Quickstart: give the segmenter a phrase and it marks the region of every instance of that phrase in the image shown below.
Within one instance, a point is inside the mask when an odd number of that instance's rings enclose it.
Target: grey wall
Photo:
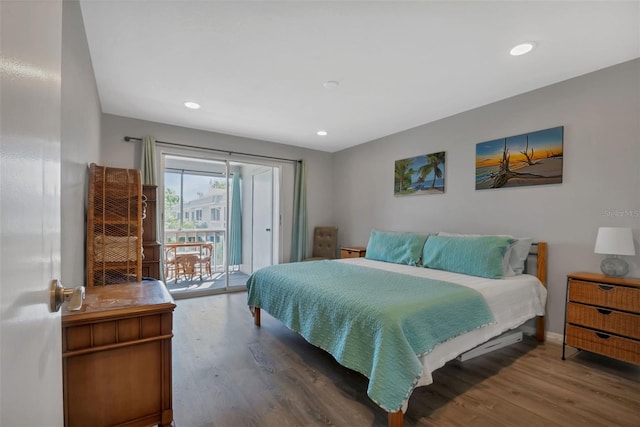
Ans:
[[[573,270],[597,271],[602,256],[592,253],[598,226],[627,226],[640,230],[640,125],[640,60],[636,60],[505,100],[333,154],[296,147],[99,113],[100,108],[78,2],[64,2],[63,16],[62,151],[62,280],[70,284],[84,283],[84,210],[86,194],[86,164],[93,161],[112,167],[139,167],[140,143],[124,142],[123,137],[151,135],[158,139],[197,146],[296,159],[303,158],[308,162],[308,200],[310,235],[314,225],[339,225],[339,244],[366,244],[371,229],[449,231],[527,235],[549,243],[549,283],[548,326],[551,331],[562,332],[565,275]],[[564,183],[557,185],[478,191],[474,189],[475,143],[561,125],[565,127]],[[393,169],[395,160],[442,150],[447,152],[446,193],[442,195],[393,197]],[[289,260],[291,230],[292,168],[285,166],[283,176],[283,260]],[[640,275],[640,263],[637,256],[629,259],[633,275]]]
[[[598,271],[602,256],[592,253],[598,226],[623,226],[635,229],[636,251],[639,255],[640,203],[640,60],[635,60],[537,90],[339,152],[334,154],[334,207],[336,222],[340,229],[339,244],[366,245],[371,228],[402,231],[441,231],[479,233],[508,233],[520,236],[530,236],[549,243],[549,291],[547,324],[551,332],[562,333],[566,274],[577,271]],[[475,191],[475,143],[564,125],[564,172],[562,184],[541,186]],[[446,194],[394,197],[393,192],[394,160],[446,150]],[[640,275],[639,257],[628,257],[632,276]]]
[[[61,244],[61,281],[66,286],[78,286],[85,283],[85,215],[86,198],[88,191],[88,179],[87,163],[99,161],[101,109],[79,3],[78,1],[64,1],[62,9],[62,77],[61,152],[61,231],[63,238]]]
[[[293,159],[304,159],[308,166],[308,204],[309,242],[314,225],[333,224],[333,211],[334,201],[332,193],[332,154],[298,147],[186,128],[107,114],[102,115],[101,163],[105,166],[131,168],[139,168],[141,144],[137,142],[125,142],[123,136],[141,137],[149,134],[159,140],[201,147]],[[282,260],[289,261],[290,253],[292,207],[293,203],[293,166],[288,162],[283,169],[283,180],[281,190],[282,208],[282,235],[283,255]]]

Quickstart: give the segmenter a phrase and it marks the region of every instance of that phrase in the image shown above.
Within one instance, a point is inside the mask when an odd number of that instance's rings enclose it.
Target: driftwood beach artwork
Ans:
[[[484,189],[551,184],[557,184],[562,182],[563,161],[563,126],[552,128],[485,142],[476,144],[476,190]]]
[[[438,152],[395,161],[394,184],[394,195],[442,194],[445,190],[445,152]]]

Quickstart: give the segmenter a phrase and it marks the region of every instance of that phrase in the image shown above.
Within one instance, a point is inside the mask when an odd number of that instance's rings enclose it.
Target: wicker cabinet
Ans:
[[[640,279],[608,277],[600,274],[590,273],[575,273],[567,276],[566,316],[563,346],[563,360],[565,356],[565,345],[615,358],[629,363],[640,364]]]
[[[141,174],[139,170],[114,168],[91,164],[90,168],[87,222],[87,282],[88,286],[141,281],[142,275],[142,197]]]

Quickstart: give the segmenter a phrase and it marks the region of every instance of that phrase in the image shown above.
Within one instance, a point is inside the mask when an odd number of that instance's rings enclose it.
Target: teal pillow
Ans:
[[[503,260],[506,252],[515,239],[510,237],[499,236],[464,237],[454,236],[430,236],[425,244],[422,256],[422,262],[424,267],[489,278],[500,278],[504,277]]]
[[[365,258],[375,260],[393,263],[415,266],[420,265],[420,260],[425,242],[428,236],[414,233],[403,233],[385,232],[376,230],[372,230],[367,247]]]

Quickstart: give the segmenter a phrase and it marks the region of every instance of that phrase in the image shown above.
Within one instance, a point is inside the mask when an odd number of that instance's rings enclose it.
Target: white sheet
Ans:
[[[508,330],[518,327],[533,317],[544,315],[546,302],[547,290],[535,276],[526,274],[500,279],[490,279],[438,270],[370,260],[363,258],[346,258],[337,261],[399,273],[456,283],[476,290],[482,294],[487,302],[494,316],[496,323],[459,336],[435,347],[432,352],[422,357],[423,372],[417,386],[428,385],[433,382],[432,372],[441,367],[448,361],[469,350]],[[406,402],[402,411],[406,411]]]

